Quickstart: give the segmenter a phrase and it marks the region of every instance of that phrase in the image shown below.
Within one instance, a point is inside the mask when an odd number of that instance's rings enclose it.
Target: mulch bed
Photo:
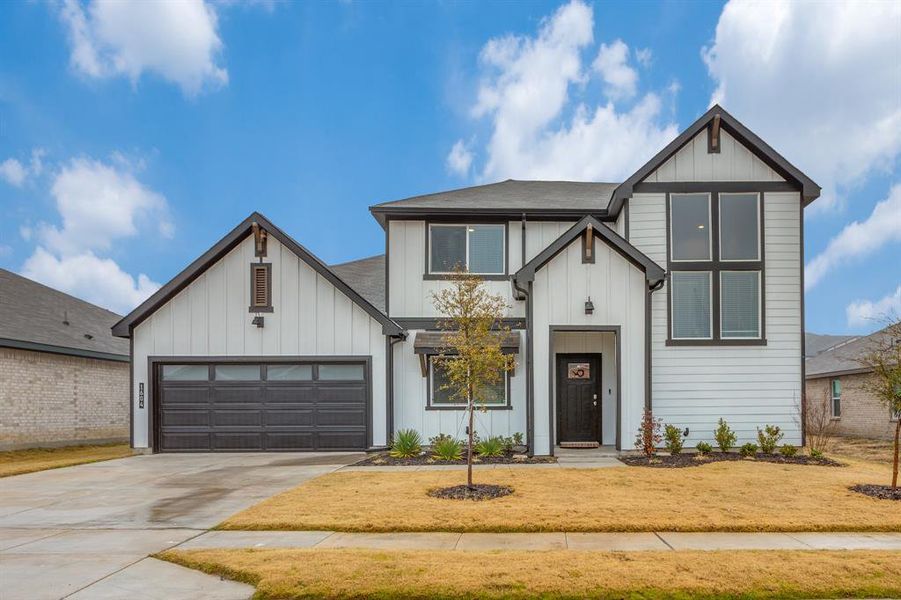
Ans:
[[[901,501],[901,487],[892,490],[890,486],[869,484],[860,484],[849,488],[850,490],[875,498],[880,499]]]
[[[817,458],[806,455],[796,455],[792,457],[787,457],[780,454],[758,454],[753,458],[746,458],[737,453],[712,452],[706,455],[701,455],[697,453],[687,453],[674,455],[660,454],[650,458],[643,455],[630,455],[617,457],[623,462],[630,466],[658,468],[675,468],[696,467],[714,462],[733,461],[764,462],[783,464],[792,464],[839,467],[844,464],[824,457]]]
[[[444,488],[437,488],[429,491],[428,495],[436,498],[460,500],[473,500],[475,501],[488,500],[509,495],[513,493],[513,489],[507,486],[488,484],[474,484],[471,488],[465,485],[460,485]]]
[[[393,458],[386,452],[381,452],[368,457],[353,466],[411,466],[434,465],[466,465],[465,453],[463,459],[455,461],[436,460],[427,452],[412,458]],[[508,453],[497,457],[474,457],[474,464],[529,464],[552,463],[556,462],[556,457],[529,457],[525,454],[513,453]]]

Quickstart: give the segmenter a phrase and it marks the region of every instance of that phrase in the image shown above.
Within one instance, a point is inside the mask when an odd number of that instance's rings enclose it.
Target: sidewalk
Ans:
[[[683,550],[901,550],[901,533],[830,533],[812,532],[790,533],[691,533],[669,532],[615,533],[450,533],[446,532],[366,533],[350,533],[319,531],[210,531],[178,545],[173,549],[230,548],[354,548],[388,550],[574,550],[610,551]]]

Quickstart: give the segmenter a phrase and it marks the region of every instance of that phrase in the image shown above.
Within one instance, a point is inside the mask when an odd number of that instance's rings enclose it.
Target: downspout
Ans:
[[[652,379],[651,373],[652,367],[652,333],[651,329],[652,325],[651,311],[652,303],[652,294],[656,291],[662,288],[665,282],[665,278],[649,286],[646,294],[645,307],[645,368],[646,372],[645,377],[645,408],[648,412],[652,410],[652,395],[651,391]]]
[[[529,458],[534,456],[534,439],[533,390],[534,384],[532,363],[533,365],[532,306],[531,296],[532,294],[532,282],[529,282],[527,289],[521,287],[514,277],[511,281],[514,288],[525,297],[526,307],[526,363],[525,367],[526,371],[526,440]]]
[[[394,426],[394,345],[399,342],[404,341],[406,336],[403,335],[399,336],[386,336],[386,384],[387,388],[386,405],[386,443],[389,447],[393,438]]]

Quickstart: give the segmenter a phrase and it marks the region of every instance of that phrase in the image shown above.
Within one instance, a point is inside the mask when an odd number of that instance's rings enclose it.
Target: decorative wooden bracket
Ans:
[[[582,243],[582,263],[595,263],[594,252],[594,242],[593,227],[590,223],[586,226]]]
[[[255,257],[267,257],[267,243],[268,233],[254,221],[252,224],[252,229],[254,234],[255,248]]]
[[[424,354],[418,354],[419,357],[422,377],[427,377],[428,373],[428,355]]]
[[[720,127],[721,123],[721,116],[718,114],[713,117],[712,124],[708,127],[708,153],[720,153],[721,145]]]

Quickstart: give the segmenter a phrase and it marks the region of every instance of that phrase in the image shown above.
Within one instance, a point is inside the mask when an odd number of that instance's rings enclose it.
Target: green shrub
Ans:
[[[822,458],[824,457],[824,453],[820,450],[816,448],[811,448],[810,451],[810,456],[813,458],[818,458],[816,459]]]
[[[683,446],[684,435],[681,429],[671,424],[666,424],[664,430],[664,440],[666,449],[673,455],[681,453]]]
[[[762,431],[759,427],[757,430],[757,437],[761,452],[768,454],[773,454],[779,441],[784,437],[784,434],[778,426],[770,425],[766,425]]]
[[[793,445],[789,444],[785,444],[779,448],[780,454],[785,457],[792,457],[796,455],[799,449]]]
[[[515,432],[512,437],[514,447],[515,446],[525,446],[523,433],[519,432]]]
[[[504,453],[504,440],[500,437],[493,436],[484,440],[480,440],[475,444],[474,449],[475,453],[484,458],[502,456]]]
[[[462,459],[463,451],[463,443],[447,435],[442,435],[432,439],[432,459],[443,461],[454,461]]]
[[[737,441],[737,436],[734,431],[733,432],[724,419],[720,418],[718,422],[718,426],[714,432],[715,441],[722,452],[727,452],[734,447]]]
[[[696,448],[699,454],[704,455],[711,453],[713,449],[711,445],[704,441],[702,441],[697,444]]]
[[[742,457],[752,457],[756,455],[758,451],[758,445],[752,442],[748,442],[742,446],[739,451]]]
[[[413,429],[404,429],[397,431],[392,441],[391,448],[389,453],[391,457],[398,458],[410,458],[418,456],[421,452],[421,438],[419,433]]]

